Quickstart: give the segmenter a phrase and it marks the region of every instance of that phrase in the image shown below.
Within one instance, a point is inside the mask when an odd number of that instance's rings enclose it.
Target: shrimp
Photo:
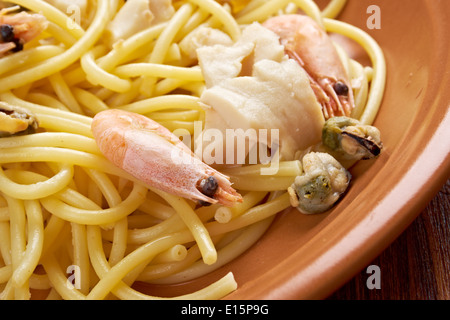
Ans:
[[[275,32],[280,38],[280,43],[284,45],[286,54],[291,58],[295,60],[302,66],[309,76],[311,86],[322,108],[325,119],[331,118],[335,116],[349,116],[354,107],[354,99],[353,94],[348,76],[336,50],[331,40],[325,31],[311,18],[307,16],[299,14],[287,14],[270,18],[263,23],[263,26]]]
[[[20,7],[16,6],[15,7],[11,7],[0,10],[0,56],[8,52],[15,52],[23,50],[23,45],[35,38],[48,27],[48,21],[42,14],[30,14],[23,11],[16,14],[7,14],[18,9]]]
[[[167,129],[156,122],[142,115],[115,109],[99,112],[94,118],[91,127],[95,139],[100,150],[107,159],[139,180],[150,186],[177,196],[196,201],[203,206],[218,203],[231,207],[235,202],[242,202],[242,196],[233,189],[228,177],[212,168],[203,162],[179,139]]]

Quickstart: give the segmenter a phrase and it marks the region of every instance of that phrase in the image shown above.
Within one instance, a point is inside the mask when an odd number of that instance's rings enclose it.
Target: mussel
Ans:
[[[376,127],[369,125],[364,125],[355,119],[343,116],[344,117],[335,117],[331,118],[326,121],[322,131],[322,144],[331,151],[329,152],[340,159],[351,160],[371,159],[379,156],[383,148],[380,132]]]
[[[18,135],[29,134],[34,133],[39,126],[38,120],[34,114],[28,110],[24,108],[16,106],[11,105],[5,102],[0,102],[0,137],[6,137]]]
[[[304,173],[296,177],[294,182],[288,189],[291,205],[296,208],[301,212],[305,214],[312,214],[325,212],[333,206],[347,189],[351,179],[351,175],[334,157],[327,153],[315,152],[310,152],[304,156],[302,160]]]

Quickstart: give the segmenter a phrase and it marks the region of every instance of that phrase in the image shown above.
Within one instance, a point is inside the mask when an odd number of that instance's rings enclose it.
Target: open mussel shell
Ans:
[[[351,160],[371,159],[380,155],[383,147],[379,131],[376,127],[362,124],[358,120],[347,117],[334,117],[326,121],[322,131],[322,144],[329,149],[331,153],[340,159]]]
[[[26,109],[16,106],[11,105],[5,102],[0,102],[0,137],[6,137],[18,135],[30,134],[35,132],[39,126],[37,118],[33,113]]]

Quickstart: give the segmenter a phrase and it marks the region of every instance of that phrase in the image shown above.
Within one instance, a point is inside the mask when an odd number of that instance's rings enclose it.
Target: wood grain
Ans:
[[[367,280],[371,275],[367,273],[365,268],[345,285],[329,297],[330,300],[450,300],[450,178],[442,189],[400,237],[385,250],[382,254],[369,264],[379,266],[381,276],[380,289],[369,289],[366,284]]]

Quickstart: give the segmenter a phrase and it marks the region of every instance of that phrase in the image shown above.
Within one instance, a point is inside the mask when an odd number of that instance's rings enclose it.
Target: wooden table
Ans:
[[[378,257],[367,266],[374,265],[380,267],[380,289],[368,289],[366,283],[372,273],[367,273],[366,267],[357,275],[329,298],[333,300],[450,300],[450,178],[437,195],[399,238],[393,243]]]

